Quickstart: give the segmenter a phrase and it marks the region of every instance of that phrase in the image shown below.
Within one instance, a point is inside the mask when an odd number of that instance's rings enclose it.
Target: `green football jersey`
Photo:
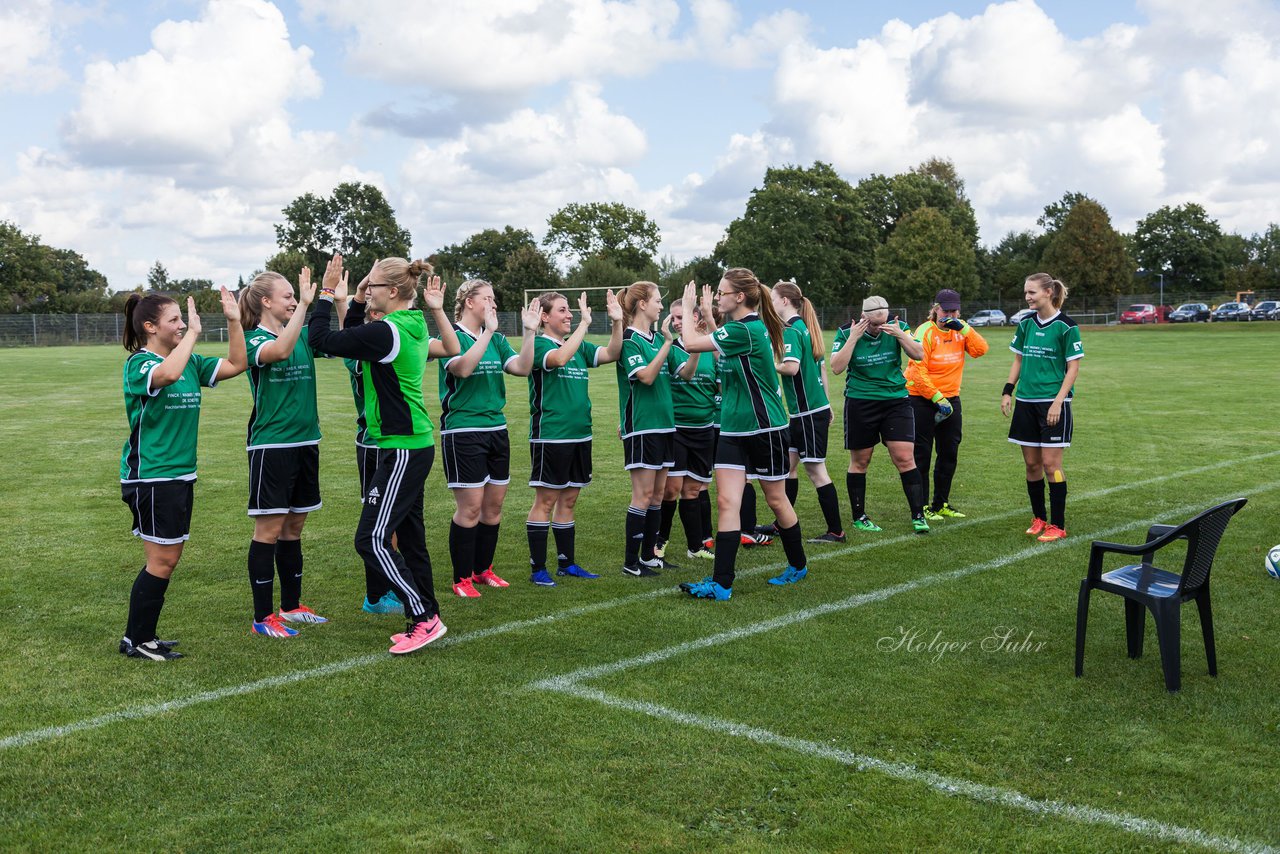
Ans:
[[[306,335],[300,336],[288,359],[267,365],[261,364],[258,357],[260,349],[278,338],[275,334],[259,326],[245,332],[249,381],[253,404],[248,423],[247,449],[302,446],[317,444],[321,437],[317,408],[314,358]]]
[[[120,476],[122,483],[196,479],[197,439],[203,386],[214,387],[221,359],[192,354],[178,381],[162,388],[151,389],[151,373],[165,358],[144,349],[127,357],[123,370],[123,391],[126,415],[130,431],[122,450]]]
[[[628,328],[624,330],[621,354],[615,366],[618,384],[621,434],[623,438],[644,433],[674,432],[675,427],[671,386],[669,353],[653,383],[645,386],[635,375],[650,363],[662,348],[656,332],[645,333],[634,328]]]
[[[405,309],[392,312],[377,322],[389,324],[395,344],[391,352],[378,362],[365,362],[363,366],[366,421],[369,441],[381,448],[418,449],[434,446],[433,427],[423,398],[423,379],[428,356],[429,340],[425,317],[419,309]]]
[[[1080,333],[1076,322],[1064,313],[1059,312],[1045,322],[1033,313],[1018,323],[1011,347],[1012,351],[1023,357],[1016,389],[1016,399],[1029,402],[1052,401],[1058,394],[1066,375],[1067,362],[1084,357]],[[1071,399],[1074,390],[1069,388],[1066,399]]]
[[[498,430],[507,426],[504,411],[506,399],[504,370],[507,364],[518,356],[504,335],[495,331],[474,371],[469,377],[461,378],[448,372],[447,366],[475,345],[478,335],[455,323],[454,328],[460,343],[460,353],[439,363],[439,389],[441,404],[441,434],[462,430]]]
[[[858,339],[848,365],[845,390],[846,397],[871,400],[886,400],[907,397],[906,382],[902,367],[903,352],[899,340],[882,330],[873,336],[865,334]],[[848,341],[851,333],[852,322],[839,327],[832,349],[832,355],[841,351]],[[896,325],[910,335],[910,327],[900,319]]]
[[[691,355],[682,346],[680,340],[676,338],[669,352],[668,362],[671,372],[671,391],[673,406],[673,420],[676,427],[697,429],[713,426],[718,422],[719,406],[719,370],[715,354],[710,351]],[[691,380],[684,380],[677,371],[692,357],[699,361]]]
[[[822,380],[823,363],[813,359],[812,341],[808,328],[801,317],[797,315],[787,322],[784,331],[784,361],[797,361],[800,367],[799,374],[783,377],[782,384],[788,410],[793,417],[829,409],[830,405]]]
[[[588,369],[597,365],[600,347],[585,340],[564,366],[550,369],[545,367],[548,354],[562,346],[563,342],[544,334],[535,339],[534,365],[529,378],[529,394],[530,416],[529,441],[580,441],[592,438],[591,401],[588,392]]]
[[[364,409],[364,395],[362,362],[352,358],[344,358],[344,364],[349,371],[351,388],[357,416],[356,421],[357,431],[355,440],[356,446],[367,447],[377,447],[374,443],[370,442],[367,435],[367,428]]]
[[[756,314],[748,314],[740,320],[728,322],[713,333],[712,342],[723,359],[724,369],[721,412],[721,433],[728,436],[745,435],[780,429],[789,425],[780,392],[773,352],[765,325]]]

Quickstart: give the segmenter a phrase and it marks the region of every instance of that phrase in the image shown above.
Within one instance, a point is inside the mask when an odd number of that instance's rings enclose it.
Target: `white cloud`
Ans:
[[[230,159],[243,163],[249,155],[269,154],[289,145],[286,106],[290,99],[319,96],[322,84],[311,64],[311,49],[292,46],[283,16],[274,5],[264,0],[210,0],[199,19],[192,21],[166,21],[151,31],[152,50],[117,63],[95,62],[87,66],[79,107],[68,119],[64,133],[69,147],[88,163],[162,170],[190,164],[219,169]],[[287,161],[306,150],[291,153],[280,162]]]
[[[55,29],[59,18],[59,12],[51,0],[9,0],[0,12],[0,88],[16,91],[46,91],[63,82],[65,76],[57,65]]]

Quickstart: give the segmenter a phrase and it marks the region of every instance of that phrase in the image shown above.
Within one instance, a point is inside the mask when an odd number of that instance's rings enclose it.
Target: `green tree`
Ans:
[[[608,287],[616,290],[627,287],[635,281],[646,278],[642,273],[622,267],[612,260],[595,257],[589,257],[580,264],[572,268],[564,278],[564,292],[570,297],[571,307],[576,308],[576,295],[584,288]],[[603,306],[603,296],[597,301],[593,296],[593,306],[597,307]]]
[[[102,274],[89,268],[84,258],[72,250],[53,248],[42,243],[37,235],[26,234],[13,222],[0,221],[0,312],[91,312],[104,310],[109,294],[108,282]]]
[[[559,271],[549,257],[535,245],[521,245],[507,256],[499,285],[495,284],[500,308],[513,311],[519,310],[524,302],[524,290],[543,292],[558,290],[562,282]]]
[[[266,260],[264,267],[267,271],[278,273],[295,286],[299,279],[301,271],[304,267],[311,266],[307,254],[299,250],[284,250]],[[344,257],[344,268],[352,271],[349,276],[354,279],[350,282],[352,290],[360,279],[368,272],[368,268],[358,270],[347,264]],[[313,275],[317,271],[322,275],[323,267],[316,267],[312,266]],[[247,284],[241,277],[240,289]],[[250,278],[256,277],[260,271],[255,271]]]
[[[1220,289],[1223,285],[1225,266],[1220,225],[1209,217],[1204,208],[1194,202],[1176,207],[1164,206],[1138,222],[1134,236],[1138,264],[1147,271],[1164,273],[1166,289],[1171,283],[1187,288],[1202,290]]]
[[[987,262],[989,266],[993,293],[1001,305],[1021,305],[1023,284],[1027,276],[1043,269],[1042,259],[1045,248],[1049,240],[1048,236],[1029,231],[1010,232],[989,252]]]
[[[743,216],[731,222],[712,259],[725,267],[748,267],[765,283],[794,277],[806,294],[816,304],[848,305],[864,297],[874,264],[875,234],[855,199],[854,190],[828,163],[816,162],[808,169],[792,165],[767,169],[762,186],[752,190]]]
[[[170,288],[170,281],[167,269],[158,259],[149,270],[147,276],[147,286],[149,290],[156,291],[168,291]]]
[[[640,271],[653,264],[660,241],[658,225],[643,212],[620,203],[571,203],[557,210],[548,220],[548,231],[542,243],[554,254],[581,264],[591,258],[608,261],[625,270]]]
[[[1080,192],[1069,191],[1063,195],[1062,199],[1045,207],[1042,215],[1037,219],[1037,223],[1048,233],[1056,232],[1061,228],[1067,216],[1077,203],[1084,201],[1096,202],[1097,201]]]
[[[516,310],[521,302],[524,289],[552,290],[559,285],[560,276],[553,263],[539,248],[530,231],[507,226],[502,229],[486,229],[473,235],[462,243],[446,246],[428,258],[450,285],[469,278],[483,279],[493,284],[499,305],[505,310]]]
[[[855,188],[856,203],[874,228],[879,244],[886,242],[900,220],[909,212],[928,206],[940,211],[973,247],[977,247],[978,229],[973,209],[964,193],[964,185],[950,162],[934,158],[920,165],[915,170],[890,177],[878,173],[861,180]]]
[[[875,273],[873,279],[876,291],[899,301],[926,301],[932,298],[940,288],[947,287],[963,293],[974,292],[979,282],[974,248],[966,236],[940,211],[926,206],[909,212],[903,216],[886,242],[877,250]]]
[[[397,223],[394,211],[381,191],[372,185],[350,182],[339,184],[328,198],[308,193],[295,199],[282,212],[286,221],[275,226],[278,247],[283,251],[268,261],[267,268],[296,281],[298,271],[281,269],[271,263],[296,260],[289,252],[300,252],[305,265],[311,267],[313,275],[322,274],[326,263],[335,251],[341,253],[352,277],[363,277],[380,257],[409,257],[411,250],[411,234]]]
[[[1063,219],[1060,227],[1050,238],[1042,259],[1045,269],[1068,286],[1074,300],[1082,302],[1103,300],[1129,291],[1135,271],[1135,265],[1126,252],[1124,239],[1112,226],[1107,212],[1103,206],[1091,199],[1077,200]]]
[[[714,288],[723,274],[724,268],[714,259],[708,256],[696,256],[683,264],[676,262],[671,256],[665,256],[659,264],[659,276],[656,282],[659,286],[668,304],[682,297],[684,289],[688,282],[695,281],[701,284],[710,284]]]

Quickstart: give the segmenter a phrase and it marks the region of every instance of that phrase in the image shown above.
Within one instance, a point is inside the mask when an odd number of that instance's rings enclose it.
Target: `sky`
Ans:
[[[617,201],[646,211],[662,229],[661,253],[679,260],[709,254],[770,166],[828,161],[852,184],[872,173],[894,174],[935,156],[953,160],[977,214],[982,242],[992,246],[1011,230],[1033,229],[1044,206],[1075,190],[1099,199],[1121,231],[1160,206],[1199,202],[1227,230],[1252,235],[1280,217],[1280,3],[1252,0],[1103,2],[918,0],[806,3],[765,0],[430,0],[137,0],[127,3],[0,0],[0,216],[49,244],[77,250],[119,290],[140,284],[158,259],[174,278],[207,278],[230,286],[272,256],[281,209],[302,193],[328,194],[341,181],[364,181],[383,189],[420,258],[485,228],[521,227],[542,238],[549,214],[569,202]]]

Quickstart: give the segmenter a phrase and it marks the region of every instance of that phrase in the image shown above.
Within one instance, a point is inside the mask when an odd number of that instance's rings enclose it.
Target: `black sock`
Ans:
[[[250,578],[255,622],[261,622],[274,611],[274,594],[275,558],[276,544],[262,543],[251,539],[248,555],[248,573]]]
[[[756,494],[754,486],[749,482],[744,487],[740,508],[740,532],[749,532],[754,533],[757,522],[756,503]]]
[[[157,639],[156,628],[169,581],[149,574],[144,565],[136,578],[131,591],[126,636],[134,646]]]
[[[482,573],[492,566],[496,551],[500,523],[491,525],[480,522],[477,527],[475,554],[475,563],[474,567],[475,573]]]
[[[1065,531],[1065,510],[1067,491],[1067,483],[1063,480],[1056,482],[1052,481],[1048,482],[1049,499],[1051,511],[1050,523]]]
[[[824,486],[817,488],[817,496],[829,533],[841,533],[843,529],[838,500],[838,493],[834,483],[829,483]]]
[[[656,559],[656,549],[662,513],[662,505],[653,505],[648,507],[646,515],[646,522],[642,547],[641,559],[645,561],[652,561]]]
[[[924,500],[920,477],[918,469],[914,468],[905,472],[900,472],[900,480],[909,505],[911,514],[913,518],[920,516],[923,512]]]
[[[541,522],[527,521],[526,527],[530,556],[531,572],[546,571],[546,554],[550,522]]]
[[[701,524],[701,531],[703,542],[713,537],[713,532],[711,506],[708,490],[703,490],[699,493],[698,502]]]
[[[275,552],[275,562],[280,581],[280,594],[281,610],[289,611],[297,609],[300,605],[303,570],[303,555],[300,540],[282,540],[277,541]]]
[[[636,508],[629,505],[627,510],[624,529],[626,538],[624,563],[628,566],[635,566],[639,561],[641,548],[643,543],[648,513],[647,509]]]
[[[574,522],[560,523],[553,522],[551,526],[557,550],[558,568],[563,569],[576,563],[575,548],[575,542],[576,530]]]
[[[474,571],[477,536],[477,527],[464,527],[451,520],[449,535],[449,549],[455,584],[471,577]]]
[[[851,518],[856,521],[865,515],[865,503],[866,473],[846,473],[846,479],[847,491],[849,495],[851,510]]]
[[[1042,478],[1034,481],[1030,480],[1027,481],[1027,491],[1029,496],[1034,518],[1046,521],[1048,520],[1048,516],[1045,503],[1045,480]]]
[[[713,576],[713,580],[722,587],[731,589],[735,576],[736,555],[740,545],[741,531],[722,531],[717,533]]]
[[[789,478],[785,480],[785,493],[790,504],[794,507],[798,499],[799,485],[799,478]]]
[[[688,551],[696,552],[703,548],[703,543],[700,507],[697,499],[690,499],[684,498],[679,501],[678,508],[680,518],[686,537]]]
[[[663,500],[661,507],[661,522],[658,533],[660,540],[666,542],[670,540],[673,521],[677,511],[677,500]]]
[[[800,524],[798,520],[791,528],[779,529],[779,536],[789,565],[797,569],[804,569],[807,565],[807,556],[803,544]]]

